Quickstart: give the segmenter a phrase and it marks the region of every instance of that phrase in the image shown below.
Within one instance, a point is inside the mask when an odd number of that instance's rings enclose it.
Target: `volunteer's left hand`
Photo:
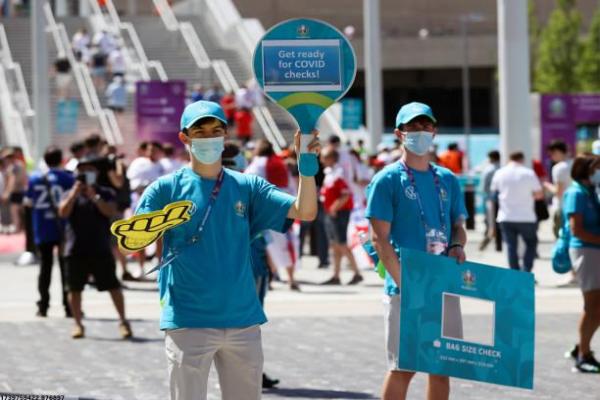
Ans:
[[[318,156],[322,147],[318,138],[320,132],[316,129],[311,132],[312,138],[310,142],[307,147],[310,152],[315,154]],[[294,136],[294,148],[297,155],[301,154],[300,153],[300,141],[302,133],[298,129]]]
[[[452,248],[448,251],[448,256],[456,259],[459,264],[461,264],[466,261],[466,256],[463,247],[457,246]]]

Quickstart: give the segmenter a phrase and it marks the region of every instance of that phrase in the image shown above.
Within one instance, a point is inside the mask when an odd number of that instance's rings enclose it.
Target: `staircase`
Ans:
[[[101,133],[101,128],[97,118],[88,116],[85,109],[74,78],[71,86],[71,97],[79,101],[77,132],[73,134],[62,134],[56,133],[56,122],[58,102],[55,81],[51,76],[55,59],[56,61],[57,51],[52,36],[48,33],[47,38],[49,58],[48,62],[50,70],[48,74],[49,79],[50,99],[51,143],[66,150],[75,141],[81,141],[91,133]],[[21,64],[27,89],[31,99],[33,86],[32,76],[31,39],[31,27],[29,18],[10,18],[1,20],[5,27],[14,60]],[[135,155],[135,149],[137,145],[135,135],[135,116],[133,110],[134,106],[132,96],[130,96],[130,106],[118,119],[125,143],[120,148],[128,155]],[[86,18],[72,17],[58,19],[57,22],[63,22],[70,38],[80,27],[87,27],[89,32],[89,26]],[[98,94],[101,104],[105,104],[104,94],[102,90],[98,90]]]
[[[138,32],[145,50],[149,58],[161,61],[170,80],[182,79],[187,82],[188,88],[192,88],[194,84],[201,83],[206,89],[219,81],[211,69],[202,70],[197,67],[188,49],[179,32],[172,32],[167,30],[159,17],[155,16],[137,16],[125,18],[126,20],[132,22]],[[253,77],[250,67],[250,61],[243,60],[237,50],[225,48],[220,45],[213,32],[204,25],[201,19],[197,17],[185,18],[179,17],[179,22],[190,21],[195,28],[203,45],[211,60],[222,59],[227,63],[237,82],[241,85]],[[286,141],[291,144],[295,128],[295,124],[288,113],[266,99],[269,108]],[[255,123],[254,132],[260,132],[260,127]]]

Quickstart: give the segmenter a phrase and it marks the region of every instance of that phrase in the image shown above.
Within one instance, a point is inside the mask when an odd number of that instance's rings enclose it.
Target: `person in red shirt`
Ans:
[[[246,108],[243,108],[235,112],[235,123],[237,130],[237,138],[245,144],[251,139],[253,134],[252,127],[253,117],[250,110]]]
[[[235,125],[235,114],[236,110],[235,97],[234,93],[231,91],[224,95],[221,99],[220,103],[226,117],[229,126],[231,127]]]
[[[339,158],[339,154],[334,147],[330,146],[321,151],[321,161],[324,167],[325,177],[320,192],[320,198],[326,214],[325,219],[325,228],[334,257],[334,276],[322,284],[327,285],[341,285],[340,281],[341,261],[344,256],[349,260],[351,268],[354,273],[353,277],[348,284],[351,285],[357,284],[363,280],[352,252],[347,243],[347,230],[351,212],[353,208],[353,201],[351,189],[343,177],[344,176],[342,168],[338,165]]]

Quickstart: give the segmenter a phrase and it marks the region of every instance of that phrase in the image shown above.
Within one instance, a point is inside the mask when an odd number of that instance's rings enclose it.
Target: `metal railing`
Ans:
[[[44,6],[44,10],[47,23],[47,29],[52,35],[59,55],[67,58],[71,67],[84,107],[87,116],[93,118],[97,118],[102,132],[108,143],[118,145],[123,143],[123,137],[119,126],[112,111],[102,107],[88,67],[80,61],[77,61],[70,43],[69,37],[65,28],[64,24],[56,22],[50,4],[46,3]]]
[[[161,81],[168,80],[164,67],[159,61],[153,60],[149,60],[142,45],[136,30],[132,23],[122,22],[112,0],[106,0],[107,15],[102,11],[97,0],[88,0],[92,10],[90,20],[96,31],[104,29],[116,35],[122,43],[122,52],[125,59],[128,70],[138,76],[140,80],[149,81],[152,76],[149,70],[154,70]]]
[[[242,48],[246,53],[247,59],[252,60],[253,54],[257,43],[264,34],[265,30],[259,20],[252,20],[252,29],[248,29],[244,20],[239,13],[232,0],[204,0],[205,8],[209,14],[209,18],[214,21],[221,31],[222,37],[228,38],[231,43],[240,43]],[[328,110],[323,113],[321,123],[326,125],[330,131],[340,137],[344,143],[347,139],[345,133],[331,111]],[[270,114],[269,110],[265,107],[266,112]]]
[[[0,97],[2,120],[7,143],[13,145],[17,145],[23,148],[25,156],[29,158],[32,154],[31,140],[33,136],[32,124],[34,115],[31,105],[20,65],[13,60],[11,51],[6,34],[4,26],[0,23],[0,67],[2,68],[0,80]]]
[[[229,92],[238,90],[239,86],[226,61],[218,59],[216,60],[211,60],[194,27],[190,22],[179,22],[171,7],[166,0],[152,0],[167,30],[180,32],[196,64],[199,69],[205,69],[212,68],[224,91]],[[252,111],[257,122],[267,138],[273,145],[276,151],[280,152],[282,147],[286,147],[286,142],[279,129],[267,108],[263,106],[255,106]]]
[[[23,150],[24,154],[27,158],[31,158],[31,150],[30,146],[31,142],[28,138],[23,119],[18,110],[14,106],[10,88],[8,84],[4,66],[0,64],[0,121],[3,126],[3,130],[5,134],[7,144],[20,146]]]

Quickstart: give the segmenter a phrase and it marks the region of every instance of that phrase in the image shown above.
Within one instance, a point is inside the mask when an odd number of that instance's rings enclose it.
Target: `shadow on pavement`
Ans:
[[[329,390],[298,388],[281,388],[279,389],[273,389],[263,390],[263,393],[269,395],[290,398],[313,399],[378,399],[369,393],[345,391]]]
[[[164,342],[164,338],[154,338],[132,337],[128,339],[119,338],[115,337],[95,337],[86,335],[86,339],[96,341],[107,342],[140,343],[163,342]]]

